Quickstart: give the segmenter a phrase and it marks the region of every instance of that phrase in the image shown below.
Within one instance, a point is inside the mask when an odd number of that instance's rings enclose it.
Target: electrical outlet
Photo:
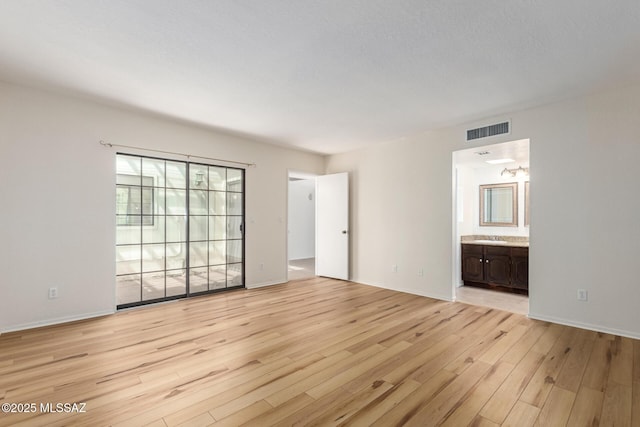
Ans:
[[[393,273],[397,273],[398,271],[398,267],[397,265],[393,265],[392,267],[392,271]]]
[[[420,277],[424,276],[424,271],[422,268],[418,270],[418,276]]]
[[[588,294],[587,290],[583,289],[578,289],[577,292],[577,299],[580,301],[588,301]]]
[[[264,270],[264,264],[262,263],[259,264],[259,269],[262,270]]]
[[[52,287],[50,288],[48,293],[49,299],[54,299],[58,298],[58,288],[56,287]]]

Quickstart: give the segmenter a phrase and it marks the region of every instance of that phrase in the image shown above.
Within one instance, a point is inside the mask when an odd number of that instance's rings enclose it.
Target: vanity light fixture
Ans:
[[[506,168],[501,172],[501,176],[509,175],[509,176],[513,177],[528,176],[529,174],[529,168],[525,168],[521,166],[517,166],[519,167],[517,168],[510,169]]]

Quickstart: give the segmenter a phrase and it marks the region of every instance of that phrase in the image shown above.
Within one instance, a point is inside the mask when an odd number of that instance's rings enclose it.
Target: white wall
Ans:
[[[289,182],[289,204],[288,210],[289,214],[288,219],[289,228],[288,245],[288,255],[290,260],[304,259],[315,257],[315,180],[297,180]]]
[[[318,174],[323,171],[324,157],[278,147],[143,113],[101,105],[88,101],[0,83],[0,227],[0,290],[0,332],[113,312],[115,305],[115,150],[101,147],[99,140],[120,144],[257,163],[257,167],[248,169],[246,175],[246,282],[249,287],[286,281],[286,219],[288,168]],[[59,299],[49,300],[46,295],[50,285],[59,287]]]
[[[350,171],[354,177],[352,196],[353,229],[352,260],[353,280],[399,290],[448,299],[453,297],[454,260],[452,221],[452,151],[530,137],[531,189],[530,264],[530,316],[640,338],[640,288],[634,266],[640,244],[640,228],[636,225],[640,202],[638,195],[637,172],[640,149],[640,86],[632,86],[437,131],[396,143],[329,157],[326,172]],[[512,119],[512,134],[474,143],[464,143],[464,129],[492,123],[505,118]],[[589,302],[577,301],[576,294],[581,287],[589,292]],[[400,267],[397,273],[390,272],[394,262]],[[415,273],[424,266],[424,277]]]

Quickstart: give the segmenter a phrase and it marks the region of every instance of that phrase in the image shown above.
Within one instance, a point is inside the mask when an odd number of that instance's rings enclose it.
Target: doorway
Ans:
[[[529,139],[508,142],[455,151],[452,156],[453,197],[452,216],[454,228],[453,239],[453,268],[452,277],[453,295],[455,300],[471,304],[486,306],[522,314],[528,314],[528,296],[498,291],[509,290],[508,287],[494,286],[493,281],[486,289],[475,286],[465,286],[462,277],[462,241],[488,241],[493,246],[492,240],[506,242],[505,247],[511,244],[526,246],[528,251],[529,233],[528,212],[530,208],[528,201],[529,179]],[[514,185],[517,189],[515,201],[518,210],[511,224],[489,224],[481,219],[482,201],[480,188],[495,185]]]
[[[316,225],[315,218],[316,212],[315,175],[295,172],[289,172],[288,183],[288,225],[287,242],[288,254],[287,260],[288,280],[297,280],[315,277],[316,257],[315,249],[316,241]]]

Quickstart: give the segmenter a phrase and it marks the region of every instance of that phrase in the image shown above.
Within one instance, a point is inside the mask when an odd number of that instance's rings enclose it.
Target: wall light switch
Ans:
[[[51,287],[50,289],[49,287],[49,291],[48,295],[49,299],[54,299],[58,298],[58,288],[56,287]]]

